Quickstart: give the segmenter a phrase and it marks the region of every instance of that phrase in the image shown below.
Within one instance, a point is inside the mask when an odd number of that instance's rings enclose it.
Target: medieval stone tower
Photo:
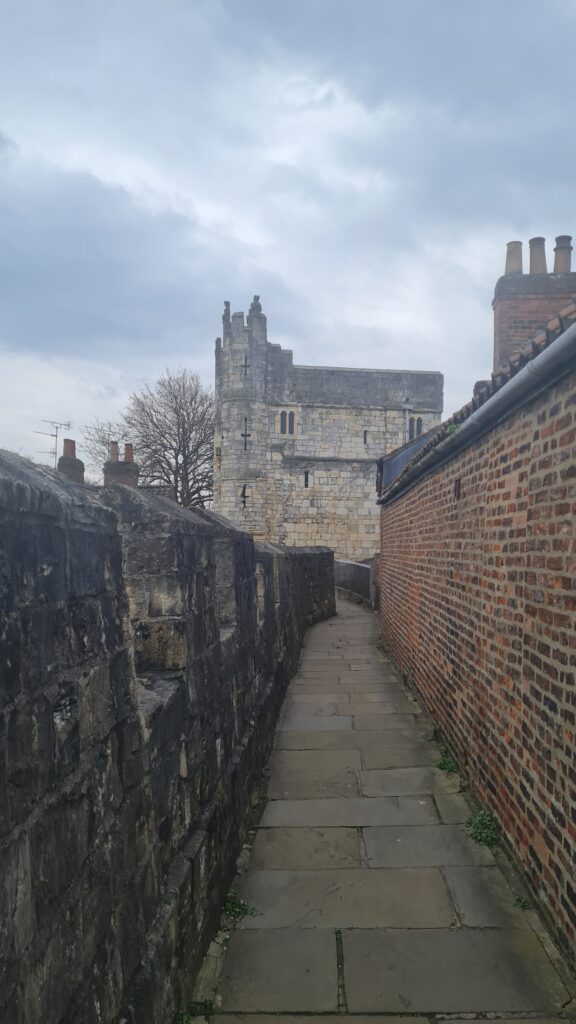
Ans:
[[[436,372],[369,370],[294,365],[291,352],[267,341],[267,321],[256,295],[246,318],[243,313],[230,314],[230,303],[225,303],[222,338],[216,340],[216,364],[215,509],[259,540],[265,539],[290,545],[326,545],[333,548],[340,559],[364,560],[377,551],[376,459],[440,422],[442,408],[443,376]]]

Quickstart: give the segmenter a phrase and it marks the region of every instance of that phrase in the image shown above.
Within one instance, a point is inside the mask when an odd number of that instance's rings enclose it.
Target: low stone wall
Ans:
[[[576,374],[569,374],[456,454],[383,506],[381,517],[381,555],[379,573],[381,634],[386,646],[417,687],[431,716],[440,726],[482,802],[498,817],[508,842],[550,920],[574,954],[576,950],[576,775],[574,766],[576,718]]]
[[[373,590],[372,567],[370,563],[335,560],[335,583],[340,597],[355,599],[372,607],[373,601]]]
[[[190,1000],[195,974],[215,928],[247,828],[287,682],[295,670],[305,626],[334,613],[333,553],[325,549],[288,550],[255,544],[216,516],[183,510],[165,498],[119,486],[103,490],[72,484],[15,456],[0,454],[0,878],[0,1019],[17,1024],[170,1024]]]

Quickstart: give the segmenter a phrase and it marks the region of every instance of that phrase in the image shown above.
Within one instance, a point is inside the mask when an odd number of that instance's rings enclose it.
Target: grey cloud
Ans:
[[[198,354],[210,346],[218,330],[218,317],[232,282],[237,282],[246,302],[251,290],[268,290],[269,299],[290,318],[289,291],[272,274],[247,267],[245,246],[229,242],[225,251],[211,252],[193,219],[167,210],[158,212],[138,204],[125,189],[106,185],[90,174],[64,171],[28,162],[18,154],[15,146],[8,141],[4,148],[8,153],[0,183],[0,339],[6,344],[58,354],[69,352],[84,358],[102,358],[107,352],[121,358],[123,353],[163,353],[166,360]]]
[[[255,291],[262,295],[273,338],[292,346],[297,361],[440,369],[447,374],[447,410],[467,400],[474,380],[488,370],[490,359],[490,300],[508,237],[571,231],[573,204],[571,121],[574,14],[567,2],[420,0],[303,0],[272,4],[267,0],[175,0],[167,6],[149,0],[41,5],[25,0],[4,21],[0,49],[0,116],[22,151],[0,135],[0,342],[10,346],[132,365],[142,357],[173,363],[186,359],[209,366],[223,298],[244,309]]]

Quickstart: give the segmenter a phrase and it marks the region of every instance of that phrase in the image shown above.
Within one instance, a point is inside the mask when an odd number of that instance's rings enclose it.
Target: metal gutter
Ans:
[[[574,323],[547,348],[527,363],[493,395],[448,436],[396,479],[378,500],[377,504],[384,505],[411,489],[417,481],[450,459],[504,419],[508,417],[519,407],[557,379],[571,370],[576,370],[576,323]]]

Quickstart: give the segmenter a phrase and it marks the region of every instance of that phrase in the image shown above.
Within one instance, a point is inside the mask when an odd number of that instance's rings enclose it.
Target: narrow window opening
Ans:
[[[368,431],[366,430],[364,430],[364,445],[367,445],[368,441]]]
[[[457,501],[461,496],[461,478],[457,478],[454,482],[454,497]]]
[[[247,502],[247,486],[245,483],[242,487],[241,494],[242,507],[246,508]]]
[[[247,417],[244,417],[244,432],[240,435],[244,440],[244,451],[247,451],[247,442],[251,435],[248,431],[248,426]]]
[[[417,419],[416,428],[416,435],[419,436],[422,434],[423,430],[423,424],[422,417],[418,417]]]
[[[304,487],[307,488],[309,487],[309,471],[305,469],[304,474]]]
[[[290,412],[288,419],[288,430],[289,434],[293,435],[295,431],[295,416],[294,412]]]
[[[409,422],[409,440],[410,440],[414,439],[415,435],[415,419],[414,417],[410,417]]]
[[[287,430],[287,415],[285,411],[282,411],[280,418],[280,430],[281,434],[286,434]]]

